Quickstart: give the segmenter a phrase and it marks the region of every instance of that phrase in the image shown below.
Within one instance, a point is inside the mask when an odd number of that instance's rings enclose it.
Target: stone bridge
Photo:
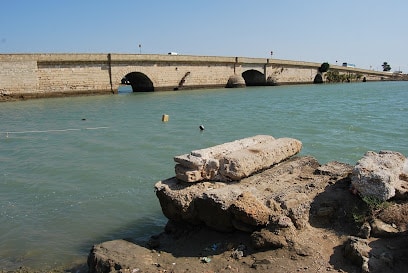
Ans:
[[[120,86],[128,85],[132,87],[133,92],[155,91],[228,87],[313,83],[321,63],[258,58],[174,55],[126,54],[0,54],[0,96],[7,96],[23,98],[36,97],[44,97],[93,94],[98,93],[117,93]],[[368,80],[379,80],[390,75],[386,73],[331,65],[330,69],[338,70],[343,73],[358,73]]]

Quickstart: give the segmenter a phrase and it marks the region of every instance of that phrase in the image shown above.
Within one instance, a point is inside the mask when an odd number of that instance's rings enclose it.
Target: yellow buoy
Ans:
[[[165,114],[163,114],[162,117],[162,122],[168,122],[169,120],[169,115]]]

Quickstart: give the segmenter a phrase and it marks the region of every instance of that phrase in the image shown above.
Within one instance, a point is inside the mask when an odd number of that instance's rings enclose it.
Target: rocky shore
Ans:
[[[299,140],[261,135],[222,144],[175,157],[175,177],[155,183],[155,190],[164,215],[170,220],[160,234],[152,234],[150,239],[144,242],[136,241],[131,238],[109,241],[93,246],[89,253],[87,265],[82,265],[69,269],[57,269],[45,272],[133,273],[141,272],[341,272],[408,272],[408,160],[403,154],[393,151],[366,152],[355,166],[335,161],[322,165],[313,156],[297,156],[303,146]],[[25,273],[41,272],[25,268],[14,272]]]
[[[388,151],[367,152],[355,166],[335,161],[322,165],[312,156],[296,156],[302,147],[299,140],[285,138],[276,139],[271,136],[256,136],[220,145],[174,157],[176,176],[156,183],[155,190],[164,215],[170,220],[161,234],[153,234],[148,242],[135,242],[131,239],[110,241],[93,246],[88,257],[89,273],[116,272],[318,272],[408,272],[408,193],[408,161],[401,153]]]

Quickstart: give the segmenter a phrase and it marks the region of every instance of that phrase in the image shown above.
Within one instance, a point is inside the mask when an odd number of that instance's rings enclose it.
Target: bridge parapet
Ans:
[[[179,55],[171,55],[149,54],[112,54],[112,62],[164,62],[175,63],[179,62],[194,63],[235,63],[236,57],[228,57],[206,56]]]

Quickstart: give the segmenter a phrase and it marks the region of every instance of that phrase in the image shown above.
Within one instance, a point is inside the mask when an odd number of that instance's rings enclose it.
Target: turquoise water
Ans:
[[[354,164],[368,150],[397,150],[408,156],[408,82],[377,82],[328,85],[309,85],[145,93],[135,93],[106,96],[46,99],[4,103],[0,103],[0,269],[12,269],[22,265],[38,268],[45,268],[84,262],[92,245],[106,240],[129,237],[143,239],[162,230],[166,222],[152,188],[156,181],[174,176],[173,156],[189,152],[194,149],[202,148],[258,134],[268,134],[278,137],[292,137],[303,141],[302,154],[314,155],[321,163],[335,160]],[[167,123],[160,122],[163,114],[168,114],[170,119]],[[201,124],[205,126],[204,132],[198,129]]]

